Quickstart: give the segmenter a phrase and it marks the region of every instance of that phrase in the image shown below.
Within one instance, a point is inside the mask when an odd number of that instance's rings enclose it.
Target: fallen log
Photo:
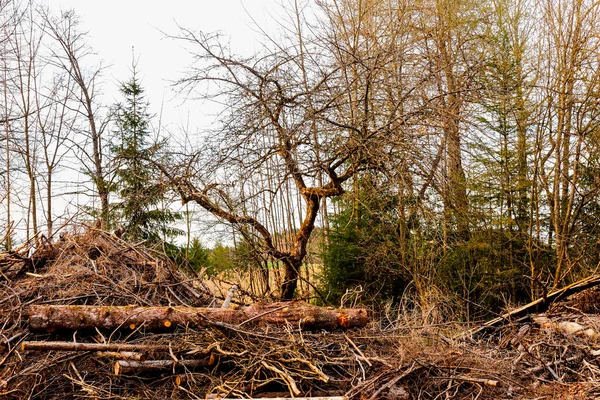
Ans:
[[[114,363],[113,370],[114,374],[118,376],[124,373],[137,372],[143,371],[147,372],[154,371],[160,371],[171,370],[178,367],[191,369],[197,367],[207,366],[211,365],[211,359],[198,359],[196,360],[182,360],[178,361],[170,360],[147,360],[143,361],[123,360],[119,360]]]
[[[126,351],[131,352],[169,352],[169,346],[153,346],[137,344],[115,343],[85,343],[73,342],[55,341],[51,342],[37,341],[25,341],[21,343],[21,350],[56,351],[71,351],[75,352],[80,351],[105,352],[122,352]]]
[[[545,315],[533,316],[532,320],[542,328],[553,330],[556,330],[566,335],[585,337],[592,340],[597,340],[600,336],[594,329],[588,327],[572,321],[555,321]]]
[[[349,398],[345,396],[334,396],[330,397],[294,397],[294,400],[349,400]],[[207,395],[206,399],[213,400],[237,400],[239,399],[221,397],[218,395],[210,394],[212,395]],[[289,400],[289,397],[269,397],[268,400]],[[249,400],[260,400],[257,398],[255,399],[246,399]]]
[[[167,307],[117,306],[48,305],[31,305],[28,312],[30,330],[41,331],[101,329],[109,330],[120,329],[134,330],[139,328],[149,331],[171,330],[178,326],[201,328],[209,326],[267,325],[284,326],[288,324],[308,330],[330,330],[365,326],[369,320],[366,309],[337,309],[320,307],[297,301],[266,304],[255,304],[238,310],[217,308]]]
[[[99,352],[95,353],[95,356],[101,358],[105,358],[117,360],[123,360],[142,361],[146,361],[147,357],[145,353],[132,352],[128,351],[116,352],[108,351],[110,352]]]
[[[595,275],[574,283],[563,288],[555,291],[542,298],[533,301],[525,305],[512,310],[481,325],[468,330],[458,335],[457,338],[461,339],[468,338],[487,332],[501,325],[514,322],[523,318],[529,319],[530,314],[536,314],[541,313],[547,310],[551,304],[555,303],[581,291],[600,285],[600,276]]]

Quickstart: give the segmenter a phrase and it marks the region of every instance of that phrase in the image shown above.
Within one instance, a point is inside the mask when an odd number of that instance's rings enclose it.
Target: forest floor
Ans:
[[[82,233],[65,235],[53,243],[38,243],[35,250],[26,245],[11,252],[0,253],[0,398],[15,399],[135,399],[174,398],[178,399],[323,397],[333,399],[582,399],[600,397],[600,290],[594,285],[550,305],[543,314],[523,314],[480,329],[455,324],[417,325],[372,310],[372,320],[366,327],[328,332],[321,330],[307,331],[296,325],[260,326],[217,324],[203,328],[181,327],[157,333],[148,331],[142,326],[133,329],[37,332],[30,330],[28,311],[31,305],[167,306],[211,307],[218,299],[200,279],[180,270],[165,258],[141,245],[129,244],[106,232],[91,228]],[[48,349],[43,345],[65,343],[126,345],[147,351],[111,351]]]

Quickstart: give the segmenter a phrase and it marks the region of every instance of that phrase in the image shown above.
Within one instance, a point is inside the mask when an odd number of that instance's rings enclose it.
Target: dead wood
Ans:
[[[483,385],[492,387],[496,387],[500,385],[500,382],[497,380],[483,378],[479,378],[462,375],[460,376],[449,377],[448,379],[453,380],[458,380],[467,382],[478,383]]]
[[[557,360],[552,362],[545,363],[545,364],[530,368],[529,367],[526,371],[529,373],[535,373],[558,366],[562,364],[563,364],[580,360],[582,357],[578,355],[579,356],[574,356],[564,359]],[[554,374],[554,373],[551,369],[550,371]]]
[[[199,308],[215,302],[198,277],[183,273],[154,251],[139,244],[129,244],[100,231],[91,231],[77,237],[69,235],[38,253],[19,251],[21,256],[40,260],[35,269],[19,274],[24,260],[10,255],[1,255],[0,306],[2,344],[0,348],[0,397],[10,399],[35,398],[78,398],[82,396],[110,400],[124,398],[206,398],[206,393],[221,393],[220,398],[289,398],[291,393],[307,400],[403,399],[423,397],[454,399],[475,398],[486,400],[501,398],[597,398],[600,388],[597,381],[600,371],[595,358],[600,352],[590,344],[595,337],[587,332],[600,332],[600,318],[580,310],[595,310],[594,299],[599,297],[580,292],[586,299],[579,303],[559,301],[570,292],[548,296],[555,304],[547,313],[548,321],[534,319],[535,306],[519,316],[505,316],[504,321],[529,320],[528,325],[506,324],[494,335],[465,342],[441,339],[458,331],[458,325],[427,326],[427,334],[411,334],[412,330],[401,323],[370,324],[368,329],[326,332],[320,330],[323,322],[339,327],[347,316],[339,317],[342,310],[320,309],[316,316],[306,312],[309,306],[295,303],[259,304],[239,310]],[[50,317],[54,309],[48,305],[57,305],[58,309],[85,310],[74,306],[94,306],[102,323],[121,314],[121,320],[107,324],[125,329],[102,331],[78,329],[91,323],[76,313],[70,317],[77,331],[59,328],[40,318],[50,329],[30,333],[27,313],[41,305]],[[118,310],[135,303],[140,311],[159,309],[155,324],[166,332],[151,332],[152,320],[128,307],[129,314]],[[595,284],[591,278],[574,285],[575,291]],[[550,326],[557,334],[548,334],[544,326]],[[112,311],[101,319],[100,309]],[[229,316],[219,320],[214,312]]]
[[[494,328],[504,324],[513,322],[529,315],[543,312],[547,310],[551,304],[587,289],[600,285],[600,276],[592,276],[579,281],[549,294],[544,298],[540,298],[525,305],[510,311],[479,326],[462,333],[459,337],[469,337],[484,333]]]
[[[125,351],[134,352],[169,352],[169,346],[159,346],[117,343],[86,343],[55,341],[25,341],[21,343],[21,350],[55,351],[72,351],[76,352],[81,351],[91,351],[96,352],[100,351],[105,352],[121,352]]]
[[[147,355],[144,353],[125,351],[117,352],[113,351],[109,351],[105,352],[104,351],[100,352],[97,352],[95,355],[100,358],[105,358],[117,360],[123,360],[144,361],[147,359]]]
[[[257,304],[238,310],[218,308],[168,307],[55,305],[31,305],[28,313],[30,330],[43,331],[99,329],[111,330],[118,329],[136,330],[140,327],[147,331],[158,331],[172,329],[178,326],[200,328],[211,326],[211,321],[235,325],[247,324],[284,326],[289,325],[306,329],[319,329],[330,330],[365,326],[369,320],[365,309],[335,309],[319,307],[302,302],[286,302],[269,304]]]
[[[295,400],[349,400],[349,398],[345,396],[331,396],[327,397],[294,397]],[[218,395],[208,395],[207,399],[212,400],[240,400],[237,399],[221,397]],[[276,397],[274,398],[269,398],[269,400],[289,400],[289,397]],[[257,400],[259,399],[251,399],[246,400]]]
[[[593,340],[599,339],[600,335],[593,329],[573,321],[566,321],[562,320],[556,321],[544,315],[541,315],[532,317],[533,322],[534,322],[542,328],[547,329],[555,330],[567,335],[571,335],[583,337]]]
[[[210,365],[213,359],[198,359],[196,360],[181,360],[177,361],[173,360],[147,360],[143,361],[127,360],[120,360],[116,361],[113,367],[113,371],[116,376],[126,373],[145,371],[145,372],[152,371],[158,371],[171,370],[174,368],[184,368],[191,369]]]

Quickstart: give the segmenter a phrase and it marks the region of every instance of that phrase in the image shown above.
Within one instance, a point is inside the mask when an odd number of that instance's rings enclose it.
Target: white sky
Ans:
[[[219,31],[229,38],[235,53],[249,53],[259,46],[259,38],[253,19],[265,30],[276,29],[276,24],[272,18],[280,12],[280,0],[127,0],[47,0],[51,10],[55,12],[72,9],[81,17],[81,27],[89,32],[89,43],[105,66],[103,91],[109,104],[119,100],[118,82],[127,80],[131,75],[132,45],[139,60],[138,67],[147,98],[151,105],[151,112],[158,115],[164,97],[163,122],[172,132],[189,123],[190,131],[203,130],[212,122],[210,106],[186,103],[182,105],[182,99],[174,100],[169,81],[179,78],[191,60],[177,42],[166,38],[162,32],[174,35],[178,32],[177,25],[193,30],[212,32]]]
[[[233,51],[238,54],[250,54],[260,47],[260,35],[255,24],[265,31],[272,32],[278,30],[278,24],[273,18],[281,14],[281,3],[288,4],[290,0],[145,0],[42,0],[47,2],[52,14],[73,9],[80,19],[80,29],[88,32],[87,41],[105,68],[102,81],[103,102],[107,107],[122,99],[119,92],[119,83],[131,78],[132,45],[135,49],[135,54],[139,59],[138,68],[147,99],[150,103],[150,113],[157,115],[154,121],[156,125],[163,100],[162,126],[167,128],[170,133],[177,135],[183,127],[189,127],[190,133],[205,131],[214,121],[214,114],[219,111],[214,105],[203,104],[174,97],[170,81],[180,78],[191,60],[181,44],[165,37],[165,33],[175,35],[179,32],[177,25],[191,30],[209,32],[219,31],[227,38]],[[205,231],[203,227],[196,227],[195,235],[203,237],[203,242],[212,244],[219,238]]]

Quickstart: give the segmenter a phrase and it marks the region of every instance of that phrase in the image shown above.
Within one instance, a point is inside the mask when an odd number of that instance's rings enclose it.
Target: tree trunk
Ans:
[[[313,306],[303,302],[281,302],[269,304],[256,304],[239,310],[215,308],[167,307],[116,306],[39,305],[34,305],[29,308],[29,324],[31,330],[40,331],[99,329],[113,330],[118,329],[134,330],[140,327],[147,331],[161,331],[173,329],[177,326],[199,328],[215,325],[222,326],[226,324],[234,328],[238,325],[242,324],[283,326],[289,324],[307,329],[323,329],[330,330],[365,326],[369,320],[366,309],[336,309]]]
[[[299,269],[302,263],[293,261],[286,260],[284,261],[285,271],[284,279],[281,290],[282,292],[282,299],[287,300],[292,300],[298,283]]]

